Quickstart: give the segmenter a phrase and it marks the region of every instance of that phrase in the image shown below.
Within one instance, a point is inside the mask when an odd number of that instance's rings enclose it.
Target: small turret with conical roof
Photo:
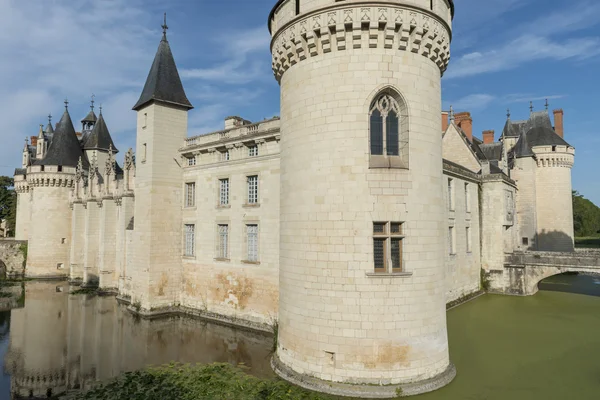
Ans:
[[[79,157],[82,157],[83,153],[72,122],[68,109],[68,101],[65,100],[65,110],[62,117],[58,123],[45,157],[40,160],[36,161],[36,165],[50,165],[76,167]]]
[[[92,95],[92,98],[89,113],[81,120],[82,126],[82,132],[88,131],[92,129],[93,128],[97,121],[97,117],[94,111],[95,95]]]
[[[149,73],[143,90],[139,99],[132,110],[138,111],[145,106],[154,101],[166,103],[182,107],[187,110],[193,108],[185,93],[166,34],[168,27],[166,24],[166,13],[165,16],[165,21],[162,26],[163,30],[163,36],[159,46]]]
[[[111,148],[114,153],[118,153],[104,119],[102,112],[102,107],[100,107],[100,112],[91,132],[86,138],[84,144],[84,150],[98,150],[108,152]]]

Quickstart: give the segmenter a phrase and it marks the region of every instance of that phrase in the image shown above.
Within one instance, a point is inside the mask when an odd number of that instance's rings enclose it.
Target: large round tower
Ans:
[[[279,330],[277,352],[272,362],[277,374],[304,387],[343,395],[393,397],[399,384],[405,395],[433,390],[448,383],[456,374],[448,355],[444,288],[445,210],[442,187],[441,76],[448,64],[454,6],[452,0],[389,0],[385,1],[279,0],[268,19],[272,37],[273,70],[281,88],[281,224]]]
[[[56,128],[46,154],[27,169],[27,183],[32,192],[31,213],[29,231],[28,254],[25,276],[41,278],[60,278],[68,276],[71,233],[71,211],[69,203],[70,194],[74,186],[76,167],[80,158],[84,159],[87,164],[73,126],[68,110],[66,109]]]

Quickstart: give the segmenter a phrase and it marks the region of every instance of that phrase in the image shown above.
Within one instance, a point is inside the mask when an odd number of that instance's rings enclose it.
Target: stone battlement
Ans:
[[[273,58],[272,67],[276,78],[279,82],[282,76],[291,66],[310,58],[326,53],[350,49],[371,48],[392,49],[420,54],[434,62],[442,73],[446,70],[450,57],[451,28],[448,22],[429,12],[403,5],[375,6],[368,7],[360,3],[345,2],[325,9],[320,9],[306,14],[286,24],[275,15],[275,20],[279,21],[277,25],[280,29],[274,31],[271,45]]]

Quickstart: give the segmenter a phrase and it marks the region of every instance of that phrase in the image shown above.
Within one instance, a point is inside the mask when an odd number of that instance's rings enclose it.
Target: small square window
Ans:
[[[391,234],[402,234],[402,224],[393,222],[390,226],[391,226]]]
[[[249,147],[249,157],[255,157],[259,155],[258,148],[258,146],[256,145]]]
[[[196,164],[196,158],[197,157],[193,156],[189,158],[188,159],[188,166],[195,166]]]
[[[387,233],[386,232],[386,223],[373,223],[373,232],[375,235],[379,235]]]
[[[523,237],[522,240],[522,244],[526,246],[528,246],[529,242],[529,239],[527,237]]]

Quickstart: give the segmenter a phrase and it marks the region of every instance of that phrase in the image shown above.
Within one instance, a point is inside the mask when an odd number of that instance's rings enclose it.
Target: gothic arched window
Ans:
[[[408,168],[408,124],[405,115],[407,115],[406,105],[396,93],[390,90],[384,92],[379,94],[371,104],[369,111],[369,139],[371,160],[370,165],[375,168]]]

